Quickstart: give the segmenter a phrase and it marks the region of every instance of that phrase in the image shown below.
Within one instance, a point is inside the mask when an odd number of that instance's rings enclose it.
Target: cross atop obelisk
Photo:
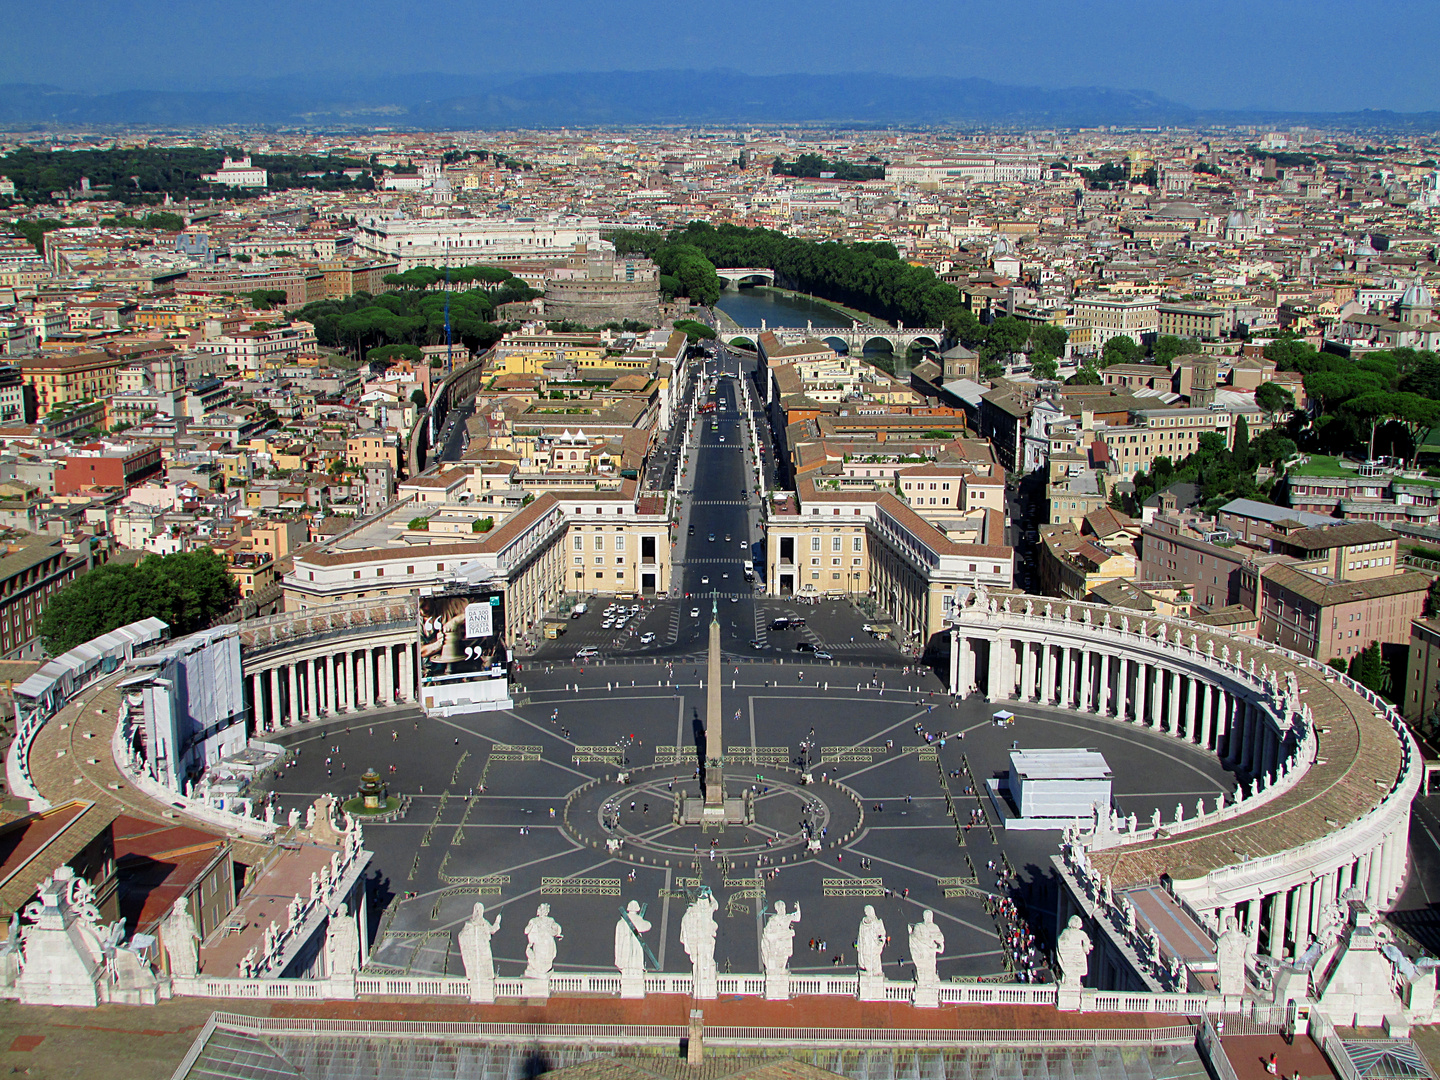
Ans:
[[[708,817],[718,810],[723,816],[725,799],[723,774],[724,756],[721,698],[721,684],[720,627],[718,620],[718,600],[712,593],[712,621],[709,628],[707,675],[706,758],[704,765],[705,791],[705,805]]]

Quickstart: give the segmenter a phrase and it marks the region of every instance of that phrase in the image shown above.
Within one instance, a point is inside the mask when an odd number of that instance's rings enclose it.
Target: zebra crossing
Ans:
[[[692,500],[691,506],[744,506],[748,505],[748,500],[737,499],[735,500]]]

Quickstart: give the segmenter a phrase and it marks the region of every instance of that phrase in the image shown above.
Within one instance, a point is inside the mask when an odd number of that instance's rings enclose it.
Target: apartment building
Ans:
[[[116,392],[119,370],[128,360],[103,352],[79,352],[16,357],[15,361],[34,396],[35,415],[42,416],[63,405],[84,400],[99,400],[107,398]]]
[[[13,660],[36,652],[40,618],[51,596],[93,565],[92,542],[88,539],[69,546],[61,539],[47,536],[11,535],[0,548],[0,657]]]
[[[1193,339],[1201,341],[1218,341],[1228,329],[1226,312],[1222,309],[1160,303],[1157,308],[1157,333],[1161,335],[1171,335],[1185,339]]]
[[[1066,324],[1068,329],[1075,327],[1089,327],[1091,344],[1096,351],[1102,350],[1105,343],[1113,337],[1127,336],[1138,346],[1146,335],[1157,333],[1159,301],[1155,296],[1114,297],[1109,296],[1087,296],[1076,298]]]
[[[228,368],[244,374],[254,374],[299,354],[312,352],[318,347],[313,329],[305,324],[240,331],[195,342],[196,351],[220,357]]]
[[[1412,622],[1404,687],[1403,715],[1413,724],[1426,719],[1440,711],[1440,622],[1432,618],[1417,618]]]
[[[1009,587],[1013,581],[1013,550],[1005,541],[1003,510],[982,510],[969,517],[938,522],[926,520],[892,493],[875,491],[846,493],[819,491],[810,480],[800,480],[795,493],[775,498],[767,509],[766,546],[766,586],[771,595],[871,596],[910,638],[923,643],[942,629],[958,588],[965,586]]]
[[[1409,646],[1412,622],[1420,616],[1432,578],[1414,571],[1354,581],[1326,579],[1285,564],[1269,565],[1250,563],[1241,572],[1241,603],[1256,611],[1260,620],[1258,637],[1324,662],[1334,658],[1347,659],[1373,642],[1394,646]]]

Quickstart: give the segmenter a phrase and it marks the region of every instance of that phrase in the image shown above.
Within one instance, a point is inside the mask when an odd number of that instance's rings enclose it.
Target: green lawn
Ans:
[[[1315,477],[1330,476],[1346,476],[1356,474],[1356,469],[1340,466],[1340,459],[1334,456],[1311,454],[1306,464],[1289,469],[1290,475]]]

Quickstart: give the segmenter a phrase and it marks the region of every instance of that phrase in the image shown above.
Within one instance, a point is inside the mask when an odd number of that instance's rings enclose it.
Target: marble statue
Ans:
[[[690,904],[682,918],[680,926],[680,940],[692,963],[695,998],[712,999],[717,996],[715,949],[718,929],[715,917],[719,904],[707,888]]]
[[[641,979],[641,996],[643,996],[644,950],[642,934],[650,929],[652,924],[644,918],[639,901],[631,900],[627,905],[624,916],[616,922],[614,937],[614,951],[615,965],[624,979]]]
[[[876,978],[883,978],[882,954],[887,935],[884,923],[876,914],[873,905],[865,905],[857,936],[858,963],[861,975]]]
[[[1082,611],[1082,621],[1085,626],[1089,626],[1092,625],[1092,614],[1091,609],[1087,608]]]
[[[1202,818],[1205,814],[1203,798],[1197,798],[1196,807],[1196,818]]]
[[[275,823],[275,805],[271,802],[267,802],[264,812],[264,819],[267,825],[273,826]]]
[[[1177,826],[1183,822],[1183,804],[1177,802],[1175,813],[1174,822]]]
[[[1132,835],[1137,831],[1138,825],[1138,817],[1133,811],[1129,816],[1129,831]]]
[[[794,926],[801,918],[801,911],[798,902],[793,912],[787,913],[784,902],[777,900],[774,912],[767,921],[763,931],[760,950],[762,962],[767,977],[783,976],[788,974],[788,966],[793,950]]]
[[[1122,633],[1128,634],[1130,631],[1130,624],[1128,615],[1122,615],[1121,620],[1121,627]]]
[[[241,959],[239,968],[241,977],[248,979],[254,976],[256,968],[256,958],[257,950],[253,946]]]
[[[1027,617],[1033,615],[1034,608],[1033,601],[1027,596],[1024,606],[1024,613]]]
[[[1108,610],[1103,614],[1102,623],[1102,627],[1107,630],[1111,628],[1111,615]]]
[[[527,965],[524,974],[526,978],[549,980],[557,952],[557,942],[563,938],[561,926],[550,915],[550,905],[542,903],[537,908],[536,915],[526,924],[525,933],[527,939],[526,954]]]
[[[347,903],[342,902],[330,918],[325,944],[328,975],[332,978],[353,976],[358,969],[360,961],[360,945],[357,921],[350,916]]]
[[[294,829],[298,824],[300,815],[298,809],[292,807],[287,816],[287,824],[289,828]]]
[[[1073,990],[1079,989],[1088,971],[1088,957],[1093,947],[1091,940],[1083,928],[1083,921],[1079,915],[1071,915],[1066,928],[1059,935],[1056,946],[1056,954],[1061,970],[1060,987]]]
[[[499,930],[503,914],[497,914],[493,923],[486,921],[484,903],[476,902],[473,907],[472,914],[459,932],[457,941],[465,971],[471,990],[471,1000],[493,1002],[495,973],[491,942],[492,937]]]
[[[1151,821],[1152,828],[1158,830],[1161,825],[1161,814],[1160,809],[1156,808],[1152,810]]]
[[[944,935],[934,921],[934,912],[928,909],[923,912],[922,920],[909,926],[909,946],[916,974],[917,987],[938,988],[939,980],[937,968],[938,958],[945,946]]]
[[[186,899],[182,897],[175,901],[170,912],[164,919],[160,928],[160,935],[168,958],[171,975],[177,977],[194,977],[198,972],[198,946],[201,936],[189,911]]]
[[[1218,936],[1216,950],[1218,974],[1218,990],[1222,996],[1237,997],[1243,994],[1245,983],[1245,964],[1250,945],[1249,940],[1239,928],[1234,916],[1226,916],[1223,933]]]

